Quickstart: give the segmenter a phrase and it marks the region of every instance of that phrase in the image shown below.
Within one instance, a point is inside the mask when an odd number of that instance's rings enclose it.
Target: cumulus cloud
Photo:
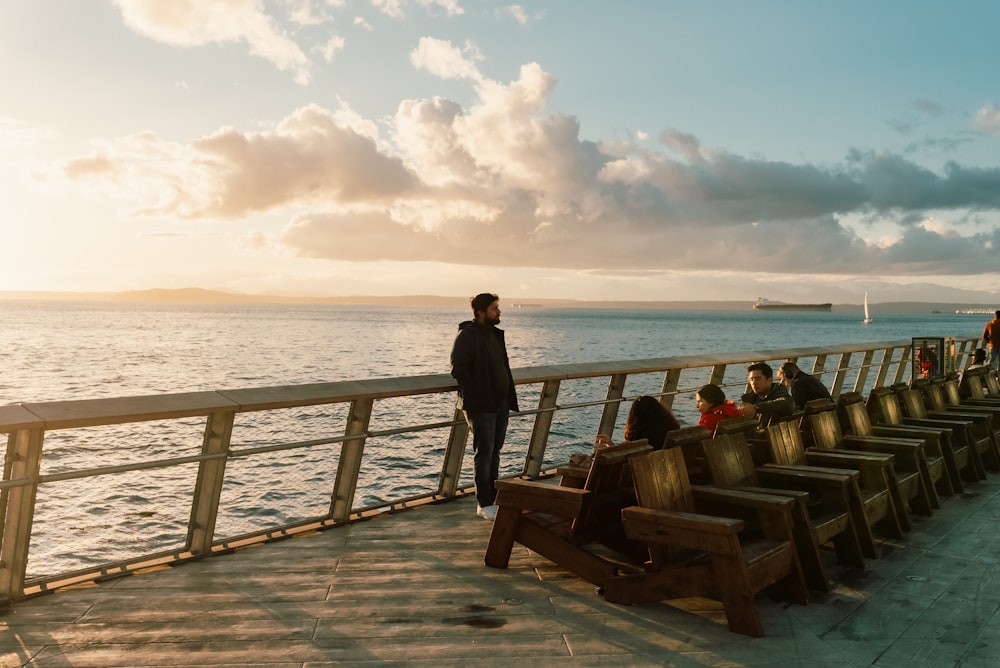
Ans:
[[[704,145],[697,136],[674,128],[662,131],[658,145],[620,140],[598,143],[582,140],[576,117],[546,111],[556,80],[536,64],[525,64],[512,82],[492,81],[477,72],[472,50],[429,39],[416,48],[414,64],[437,75],[467,81],[475,100],[466,106],[445,97],[402,100],[393,118],[381,122],[365,119],[345,106],[334,112],[313,104],[294,111],[268,131],[249,132],[227,127],[184,144],[174,144],[147,133],[108,143],[64,165],[65,177],[91,185],[97,183],[137,198],[136,212],[161,218],[235,220],[270,211],[290,212],[286,228],[271,240],[254,234],[243,241],[247,248],[263,248],[273,242],[300,256],[352,261],[387,260],[589,269],[686,270],[723,266],[730,270],[803,274],[947,274],[993,272],[1000,231],[993,220],[1000,207],[1000,169],[947,163],[935,172],[894,153],[852,150],[840,164],[819,166],[749,157]],[[976,211],[982,219],[963,220]]]
[[[979,131],[996,136],[1000,136],[1000,110],[995,105],[991,104],[985,106],[978,111],[975,117],[974,124]]]
[[[239,132],[229,127],[183,146],[167,142],[150,133],[127,138],[96,154],[72,160],[63,166],[66,177],[93,182],[97,178],[127,194],[137,187],[154,188],[159,196],[136,213],[175,216],[179,218],[214,218],[239,219],[253,213],[289,205],[334,206],[357,204],[380,207],[415,186],[417,180],[399,159],[378,150],[375,140],[337,121],[333,113],[312,105],[292,113],[271,132]]]
[[[456,0],[370,0],[371,4],[377,8],[383,13],[393,18],[403,18],[405,14],[405,7],[408,5],[416,5],[422,8],[430,10],[437,8],[443,9],[448,16],[464,15],[464,10]]]
[[[508,15],[521,25],[525,25],[529,22],[529,18],[523,6],[518,4],[514,4],[506,7],[501,10],[500,11]]]
[[[423,69],[439,77],[447,79],[456,78],[460,79],[465,78],[479,80],[481,76],[474,61],[482,58],[474,47],[468,45],[464,51],[446,41],[428,37],[422,37],[417,47],[410,55],[410,62],[418,69]]]
[[[296,43],[282,31],[273,18],[266,13],[258,0],[173,0],[166,2],[159,0],[113,0],[118,7],[127,26],[139,34],[159,42],[181,47],[193,47],[214,43],[245,42],[251,53],[269,61],[283,71],[293,71],[297,82],[305,84],[310,80],[309,60]],[[295,11],[301,20],[314,20],[311,16]],[[300,4],[292,9],[301,10]]]
[[[325,44],[317,48],[326,62],[332,62],[337,52],[343,49],[345,45],[345,41],[342,37],[336,36],[331,36]]]

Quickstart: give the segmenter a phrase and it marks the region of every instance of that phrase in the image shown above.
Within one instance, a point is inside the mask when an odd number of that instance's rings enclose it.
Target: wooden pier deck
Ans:
[[[0,618],[0,663],[4,666],[136,667],[141,666],[265,666],[269,668],[315,668],[334,665],[506,666],[515,664],[605,666],[995,666],[1000,656],[1000,476],[993,475],[964,494],[946,500],[932,518],[918,518],[904,541],[880,543],[882,557],[864,571],[834,570],[836,588],[805,607],[760,601],[767,637],[756,639],[730,633],[712,602],[690,601],[682,608],[664,604],[625,607],[605,602],[584,582],[517,546],[510,570],[490,570],[481,563],[491,524],[475,517],[472,497],[241,550],[237,553],[63,591],[20,602]]]

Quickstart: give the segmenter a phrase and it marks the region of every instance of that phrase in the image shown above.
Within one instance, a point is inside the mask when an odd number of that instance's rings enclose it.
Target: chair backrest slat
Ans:
[[[837,448],[843,441],[843,437],[836,411],[832,408],[827,410],[807,414],[804,421],[810,435],[813,447],[832,449]]]
[[[669,510],[685,512],[694,512],[694,502],[682,452],[679,448],[666,448],[636,456],[631,461],[632,477],[639,507],[658,510]]]
[[[773,424],[767,428],[767,436],[771,454],[772,462],[776,464],[789,464],[794,465],[805,464],[805,451],[798,425],[793,422],[788,421]]]
[[[599,494],[614,491],[629,483],[629,470],[626,464],[631,457],[650,451],[651,447],[646,439],[634,441],[628,441],[602,449],[595,454],[584,486],[586,490]]]
[[[745,437],[742,433],[717,435],[714,439],[707,440],[702,444],[710,479],[713,484],[721,486],[758,486],[758,481],[751,453]]]
[[[838,416],[844,431],[857,436],[873,436],[873,431],[870,417],[861,394],[857,392],[841,393],[838,399]]]

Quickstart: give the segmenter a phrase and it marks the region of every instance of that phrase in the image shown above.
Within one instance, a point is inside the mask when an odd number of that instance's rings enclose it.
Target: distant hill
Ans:
[[[0,291],[0,301],[31,300],[147,302],[198,303],[315,304],[343,304],[399,306],[468,307],[468,296],[413,295],[385,296],[360,295],[329,297],[314,297],[247,294],[191,287],[176,289],[154,289],[117,292],[22,292]],[[502,296],[502,308],[616,308],[672,310],[739,310],[752,308],[753,300],[704,301],[634,301],[552,299]],[[981,308],[993,310],[999,307],[995,304],[927,302],[885,302],[870,304],[873,314],[928,313],[934,312],[953,313],[958,309]],[[861,304],[834,304],[833,312],[862,312]]]

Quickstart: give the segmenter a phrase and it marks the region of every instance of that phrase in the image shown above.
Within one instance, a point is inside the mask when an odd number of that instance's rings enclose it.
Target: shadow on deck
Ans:
[[[766,637],[755,639],[728,632],[720,608],[710,601],[685,601],[684,609],[665,604],[624,607],[603,601],[590,585],[516,545],[508,571],[490,570],[481,564],[491,524],[476,517],[473,497],[242,550],[237,553],[55,593],[21,602],[0,619],[0,666],[253,666],[317,668],[336,664],[506,665],[534,660],[540,665],[661,666],[995,666],[1000,647],[1000,475],[947,500],[932,518],[915,518],[913,529],[902,542],[881,542],[881,557],[862,572],[831,567],[837,587],[830,594],[816,594],[808,607],[760,601]]]

